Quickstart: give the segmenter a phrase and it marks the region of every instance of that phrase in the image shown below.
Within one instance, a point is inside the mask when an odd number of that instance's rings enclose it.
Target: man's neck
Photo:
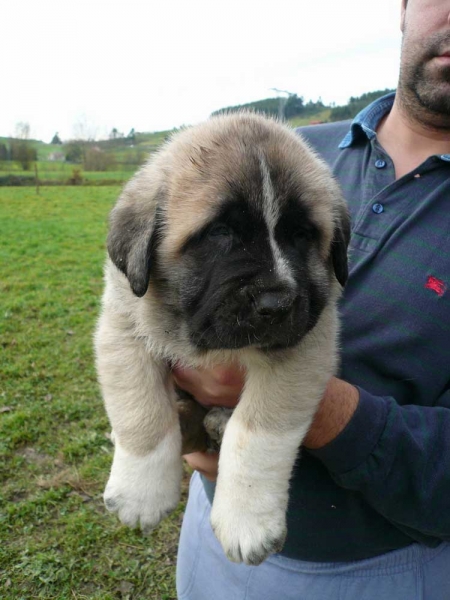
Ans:
[[[450,131],[435,130],[427,128],[418,122],[407,117],[402,109],[400,102],[396,99],[391,111],[379,124],[377,130],[377,138],[380,144],[393,160],[397,179],[410,172],[416,168],[432,155],[450,154]]]

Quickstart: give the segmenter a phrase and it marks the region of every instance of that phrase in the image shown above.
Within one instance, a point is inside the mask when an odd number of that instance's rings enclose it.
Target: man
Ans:
[[[185,457],[189,464],[204,476],[194,475],[180,542],[177,578],[179,600],[288,599],[329,600],[446,600],[450,599],[450,349],[450,0],[402,0],[403,44],[398,92],[374,102],[352,121],[304,128],[301,133],[331,166],[348,201],[353,225],[350,258],[350,275],[342,303],[342,361],[339,379],[332,378],[307,438],[292,479],[288,515],[288,538],[281,554],[271,557],[257,568],[232,564],[226,559],[207,521],[217,473],[217,456],[198,453]],[[243,382],[239,371],[226,367],[206,372],[175,369],[176,382],[205,404],[235,406]]]

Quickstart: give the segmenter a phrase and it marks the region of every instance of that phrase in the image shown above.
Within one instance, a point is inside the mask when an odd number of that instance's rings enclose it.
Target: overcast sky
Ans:
[[[29,122],[32,137],[49,141],[57,130],[64,141],[74,136],[80,128],[103,138],[114,127],[127,134],[132,127],[137,131],[158,131],[204,120],[214,110],[276,95],[270,88],[288,90],[306,98],[339,104],[365,92],[396,86],[400,51],[400,0],[378,0],[372,3],[361,0],[192,0],[95,0],[72,2],[61,0],[22,0],[8,3],[2,10],[0,41],[0,136],[14,135],[17,122]]]

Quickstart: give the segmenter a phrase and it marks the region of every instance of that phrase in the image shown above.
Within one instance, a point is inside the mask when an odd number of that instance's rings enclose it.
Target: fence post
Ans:
[[[39,180],[37,163],[36,161],[34,165],[35,169],[35,174],[36,192],[38,196],[39,194]]]

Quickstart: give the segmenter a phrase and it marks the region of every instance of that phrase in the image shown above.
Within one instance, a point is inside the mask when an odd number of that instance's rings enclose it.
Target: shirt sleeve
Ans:
[[[337,484],[341,487],[361,493],[370,505],[398,528],[409,535],[412,531],[444,540],[450,540],[450,390],[445,391],[434,407],[411,405],[400,406],[393,398],[373,396],[359,387],[360,402],[350,422],[337,438],[322,448],[307,451],[324,464]]]

